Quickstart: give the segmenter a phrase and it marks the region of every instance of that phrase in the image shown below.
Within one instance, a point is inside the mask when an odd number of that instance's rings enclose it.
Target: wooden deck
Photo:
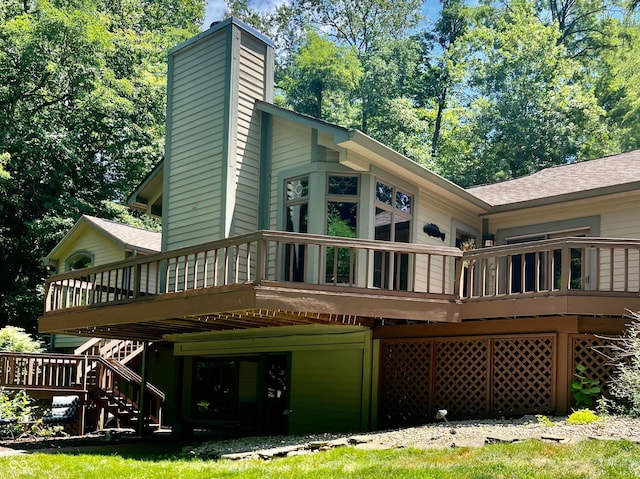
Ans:
[[[369,326],[423,322],[459,322],[466,319],[484,319],[568,315],[623,316],[627,309],[640,309],[640,241],[593,238],[566,238],[462,252],[454,248],[265,231],[104,266],[53,276],[46,281],[45,313],[40,320],[40,331],[112,338],[161,339],[165,334],[319,323]]]

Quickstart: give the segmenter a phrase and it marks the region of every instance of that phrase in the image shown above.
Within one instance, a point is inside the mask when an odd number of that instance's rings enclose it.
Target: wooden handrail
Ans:
[[[172,294],[190,290],[249,283],[258,285],[266,281],[280,281],[313,284],[338,284],[342,286],[372,289],[400,289],[416,292],[453,295],[453,263],[463,253],[457,248],[336,237],[320,235],[267,231],[260,231],[195,246],[53,276],[46,281],[45,313],[58,310],[99,304],[137,301],[161,294]],[[375,263],[380,270],[374,272]]]
[[[502,296],[528,295],[542,293],[549,295],[556,294],[565,295],[586,292],[590,294],[634,294],[640,292],[640,240],[632,239],[580,237],[560,238],[471,250],[464,252],[461,271],[458,275],[458,291],[461,298],[466,300],[481,299]]]
[[[35,389],[88,391],[90,389],[97,388],[103,391],[108,391],[125,404],[130,404],[139,409],[142,385],[142,379],[135,372],[118,362],[93,355],[74,355],[51,353],[10,353],[2,352],[0,356],[0,386],[16,389]],[[165,394],[152,384],[146,383],[145,394],[150,405],[150,415],[159,422]]]

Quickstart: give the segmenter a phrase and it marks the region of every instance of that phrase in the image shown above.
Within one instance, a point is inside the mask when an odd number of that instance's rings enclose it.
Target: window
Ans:
[[[87,252],[76,252],[66,260],[67,267],[67,271],[73,271],[84,268],[91,267],[93,263],[93,256]]]
[[[326,235],[351,238],[357,238],[357,224],[359,189],[359,177],[347,175],[329,175],[327,179],[326,210]],[[326,254],[326,263],[325,276],[326,282],[337,284],[353,284],[355,280],[355,260],[350,249],[346,248],[334,248],[328,247]]]
[[[301,233],[308,233],[308,222],[309,180],[307,176],[288,180],[285,183],[285,229],[288,232]],[[285,281],[304,281],[304,265],[305,245],[287,244],[285,250]]]
[[[510,293],[519,293],[550,290],[557,290],[561,288],[560,282],[562,261],[561,260],[561,250],[557,249],[552,251],[539,253],[539,257],[536,257],[536,253],[526,253],[522,255],[512,255],[510,263]],[[589,289],[589,284],[582,284],[583,270],[589,261],[589,257],[583,258],[583,253],[581,249],[572,248],[570,252],[570,289]],[[505,239],[507,244],[515,244],[571,236],[588,236],[589,228],[581,228],[575,230],[515,237]],[[587,273],[585,278],[587,283],[591,275]],[[538,282],[536,286],[536,276]]]
[[[398,188],[385,182],[377,181],[376,186],[375,209],[375,240],[410,243],[413,211],[413,196]],[[374,285],[380,287],[406,290],[408,286],[408,263],[409,259],[407,254],[394,254],[378,252],[374,256]]]

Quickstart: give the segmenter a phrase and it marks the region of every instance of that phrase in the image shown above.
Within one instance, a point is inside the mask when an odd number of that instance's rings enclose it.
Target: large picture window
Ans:
[[[375,211],[375,240],[411,243],[413,209],[413,196],[389,183],[378,180],[376,184]],[[377,252],[374,256],[374,285],[378,287],[404,290],[408,289],[408,279],[409,259],[407,254]]]
[[[357,227],[359,188],[359,177],[352,175],[328,175],[327,179],[326,210],[326,235],[350,238],[357,238]],[[349,248],[327,248],[326,257],[325,279],[327,283],[342,284],[353,284],[355,280],[355,258]]]
[[[308,224],[309,180],[306,176],[288,180],[285,183],[285,230],[288,232],[303,233],[308,233]],[[285,249],[285,265],[284,272],[286,281],[296,281],[300,282],[304,281],[304,269],[305,245],[292,245],[288,244]]]

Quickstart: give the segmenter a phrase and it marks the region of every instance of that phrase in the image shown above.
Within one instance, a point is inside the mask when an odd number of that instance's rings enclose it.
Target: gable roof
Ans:
[[[469,188],[468,192],[494,206],[493,211],[502,211],[586,198],[640,189],[640,149],[630,152],[608,156],[601,158],[548,168],[527,176],[492,184]]]
[[[342,158],[338,161],[356,171],[367,171],[371,165],[376,165],[400,177],[406,175],[412,183],[427,182],[432,191],[446,199],[457,202],[462,202],[468,207],[479,213],[486,211],[490,207],[483,199],[473,195],[463,188],[430,170],[424,166],[405,156],[357,129],[348,129],[321,119],[283,108],[268,102],[256,100],[255,103],[258,110],[262,111],[299,124],[331,134],[336,145],[357,154],[366,159],[367,165],[353,158]]]
[[[149,254],[156,253],[161,251],[161,233],[148,230],[88,215],[83,215],[74,225],[64,237],[51,251],[45,258],[45,262],[51,260],[62,247],[84,225],[94,228],[104,234],[119,245],[124,250],[134,250],[142,253]]]
[[[113,221],[87,215],[83,215],[83,219],[99,228],[117,242],[121,244],[124,249],[141,250],[145,252],[153,253],[161,251],[161,233]]]
[[[129,207],[156,217],[161,217],[162,213],[164,162],[164,158],[159,161],[127,198],[125,202]]]

